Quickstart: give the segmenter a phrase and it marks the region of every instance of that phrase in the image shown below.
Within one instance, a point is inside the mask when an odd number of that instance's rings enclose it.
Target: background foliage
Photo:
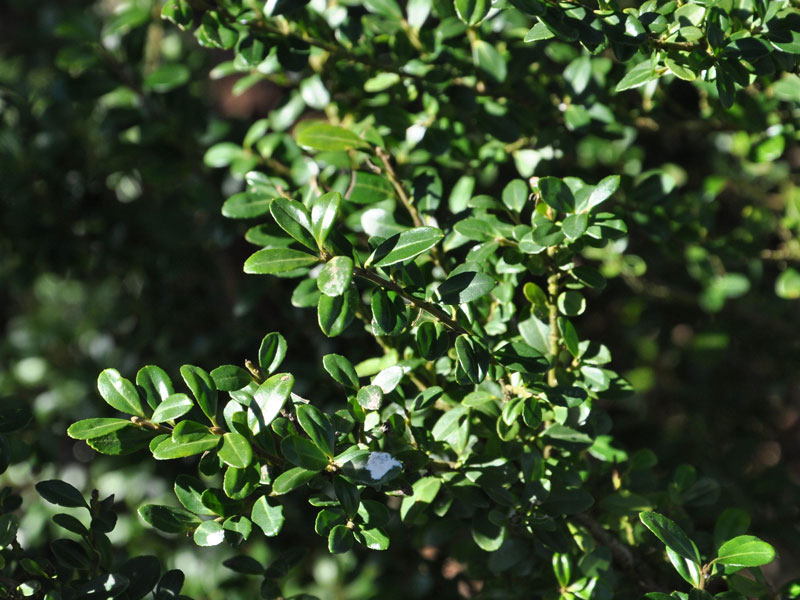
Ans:
[[[320,182],[355,198],[372,183],[384,199],[349,215],[348,227],[381,236],[412,224],[384,178],[380,184],[363,165],[354,187],[346,159],[301,151],[297,120],[322,119],[383,136],[402,177],[415,190],[429,186],[424,202],[449,227],[445,214],[486,207],[484,194],[499,200],[508,180],[533,176],[577,176],[592,184],[615,172],[622,175],[620,190],[607,204],[628,225],[628,236],[586,256],[609,280],[603,292],[588,292],[587,312],[573,320],[583,339],[599,340],[611,349],[614,368],[632,382],[634,395],[603,403],[614,422],[615,445],[628,449],[650,448],[658,459],[653,476],[679,488],[692,480],[689,463],[709,489],[688,511],[697,531],[711,532],[723,508],[742,507],[752,516],[751,530],[775,545],[781,557],[766,571],[776,587],[796,576],[798,483],[798,278],[800,203],[796,128],[800,86],[795,70],[797,18],[789,2],[688,2],[679,7],[679,31],[665,43],[656,13],[668,3],[644,3],[619,23],[582,13],[580,5],[521,2],[499,3],[485,21],[483,2],[343,2],[325,12],[317,1],[286,17],[252,18],[270,43],[260,48],[223,15],[241,15],[237,3],[194,4],[197,27],[182,31],[161,19],[159,3],[10,2],[0,9],[1,186],[3,355],[0,389],[5,406],[31,406],[35,419],[20,432],[6,437],[12,465],[1,477],[22,496],[21,542],[31,556],[47,556],[57,528],[49,521],[55,507],[40,500],[32,484],[57,477],[87,492],[113,493],[120,519],[110,539],[121,556],[157,555],[164,566],[186,572],[184,592],[195,597],[250,597],[260,583],[220,566],[232,551],[170,541],[143,527],[135,510],[145,503],[173,504],[172,481],[194,469],[190,460],[156,464],[137,455],[103,458],[65,435],[68,425],[81,418],[113,415],[93,390],[97,373],[111,366],[133,380],[139,365],[157,363],[175,378],[186,362],[207,368],[253,359],[263,332],[281,331],[290,349],[282,369],[295,374],[295,392],[321,406],[339,407],[343,396],[322,367],[322,356],[338,352],[356,362],[382,352],[362,327],[352,326],[336,339],[323,337],[311,310],[288,306],[296,281],[243,275],[241,265],[253,249],[241,237],[280,233],[224,219],[223,201],[254,183],[244,175],[254,169],[282,179],[291,194]],[[391,553],[357,552],[331,556],[312,530],[314,511],[298,498],[278,539],[250,538],[245,551],[263,564],[294,547],[310,552],[283,582],[285,595],[300,589],[324,597],[460,596],[475,593],[473,575],[431,537],[393,525]],[[288,7],[272,1],[259,8],[278,15]],[[702,81],[709,68],[713,60],[717,79]]]

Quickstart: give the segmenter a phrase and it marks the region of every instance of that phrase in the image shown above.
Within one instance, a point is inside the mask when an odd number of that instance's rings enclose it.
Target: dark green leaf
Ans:
[[[209,374],[201,368],[190,365],[183,365],[180,370],[182,378],[193,394],[198,405],[211,422],[215,424],[218,400],[218,394],[214,382]]]
[[[276,198],[271,202],[269,210],[272,216],[280,227],[294,239],[309,249],[313,251],[317,250],[316,242],[311,232],[311,221],[306,208],[303,204],[294,200],[280,197],[282,198]]]
[[[335,381],[346,387],[354,390],[358,388],[359,384],[357,375],[355,369],[350,361],[346,357],[336,354],[323,355],[323,365],[325,369]]]
[[[139,507],[138,512],[142,519],[154,528],[167,533],[183,533],[198,525],[201,521],[195,515],[184,509],[166,506],[150,504]]]
[[[334,457],[335,434],[333,426],[328,417],[314,406],[307,404],[298,404],[295,409],[298,422],[314,444],[325,454],[330,458]]]
[[[552,177],[544,177],[539,180],[538,185],[542,200],[549,206],[558,211],[569,213],[574,211],[575,207],[575,200],[570,189],[562,180]]]
[[[248,426],[254,434],[258,434],[262,431],[267,431],[268,427],[279,414],[290,394],[294,383],[294,377],[287,373],[279,373],[272,376],[259,386],[253,396],[253,400],[248,409]]]
[[[35,485],[36,489],[40,496],[49,502],[60,506],[69,507],[89,508],[81,492],[73,486],[61,480],[48,480],[39,482]]]
[[[242,368],[234,365],[223,365],[211,371],[210,375],[217,390],[224,391],[236,391],[246,386],[253,381],[249,372]]]
[[[689,560],[696,564],[700,564],[700,557],[696,547],[693,543],[679,526],[671,520],[664,516],[651,511],[643,512],[639,515],[641,522],[669,548],[679,556]]]
[[[318,247],[322,248],[336,220],[341,202],[342,198],[338,192],[329,192],[319,197],[314,203],[311,212],[311,217],[312,233],[317,243]]]
[[[440,229],[433,227],[418,227],[390,237],[378,246],[367,261],[367,265],[372,264],[379,267],[387,266],[412,259],[435,246],[443,238],[443,233]]]
[[[174,388],[171,380],[165,371],[157,366],[149,365],[141,368],[137,373],[136,378],[136,384],[144,390],[146,400],[149,406],[154,409],[164,400],[174,393]]]
[[[452,305],[471,302],[489,293],[496,287],[497,283],[491,276],[479,272],[463,271],[447,278],[437,289],[437,291],[443,303]]]
[[[288,461],[307,470],[318,471],[323,469],[329,464],[329,460],[325,453],[314,444],[311,440],[294,435],[290,435],[281,441],[281,452]]]
[[[275,332],[271,332],[264,337],[260,346],[258,356],[259,366],[265,375],[270,375],[279,367],[286,354],[287,348],[287,344],[283,336],[279,333]]]

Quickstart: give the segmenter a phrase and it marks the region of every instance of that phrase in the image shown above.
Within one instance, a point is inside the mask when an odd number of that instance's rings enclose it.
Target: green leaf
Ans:
[[[150,420],[154,423],[160,423],[178,418],[184,415],[190,411],[195,404],[186,394],[180,393],[171,395],[167,398],[156,408]]]
[[[505,81],[507,74],[507,69],[506,62],[502,55],[494,45],[484,40],[477,39],[472,43],[472,52],[473,62],[478,69],[490,79],[496,82],[501,83]],[[485,0],[464,0],[467,1],[481,2]]]
[[[218,545],[224,541],[224,531],[222,525],[218,522],[211,519],[200,524],[195,530],[193,535],[193,539],[196,545],[203,547],[209,547]]]
[[[92,448],[98,452],[109,455],[122,455],[134,452],[146,447],[155,436],[155,432],[132,425],[85,441]]]
[[[136,384],[145,391],[145,400],[151,408],[155,409],[161,402],[174,393],[174,388],[171,379],[164,370],[157,366],[149,365],[141,368],[137,373],[136,378]]]
[[[631,68],[615,88],[615,92],[619,92],[635,88],[660,77],[660,74],[654,70],[651,62],[649,59],[641,62]]]
[[[566,316],[577,316],[583,313],[586,307],[586,301],[582,294],[573,290],[566,290],[557,296],[557,305],[560,312]]]
[[[209,373],[198,367],[191,365],[183,365],[179,370],[184,381],[191,391],[198,405],[213,424],[216,424],[216,417],[218,401],[218,394],[214,382]]]
[[[357,394],[357,402],[366,410],[374,411],[380,409],[383,398],[383,391],[379,386],[373,385],[370,385],[360,388]]]
[[[348,388],[354,390],[359,387],[358,376],[351,362],[346,357],[336,354],[323,355],[323,365],[325,369],[335,381]]]
[[[10,544],[16,537],[19,526],[19,517],[12,513],[8,513],[0,516],[0,549],[4,548]]]
[[[295,240],[302,244],[307,248],[313,251],[317,251],[317,244],[311,232],[311,221],[306,208],[303,204],[294,200],[280,197],[273,200],[270,205],[270,213],[278,225]]]
[[[742,535],[746,532],[750,525],[751,519],[749,514],[746,510],[735,508],[726,508],[718,517],[715,524],[713,534],[715,547],[721,546],[725,541],[737,536]]]
[[[135,387],[130,381],[122,377],[119,372],[114,369],[105,369],[98,378],[97,385],[100,394],[107,403],[115,409],[125,413],[142,417],[146,416],[142,407],[141,400]]]
[[[247,416],[249,429],[256,435],[263,431],[267,431],[267,428],[278,415],[289,397],[294,383],[294,377],[287,373],[279,373],[270,377],[259,386],[253,395],[253,399],[249,407]]]
[[[336,525],[330,532],[328,539],[328,548],[330,553],[335,554],[347,552],[351,549],[354,539],[352,530],[344,525]]]
[[[549,206],[558,211],[569,213],[574,211],[575,207],[575,200],[569,187],[560,179],[552,177],[544,177],[539,180],[538,185],[542,200]]]
[[[441,300],[444,304],[452,305],[471,302],[489,293],[496,287],[497,283],[492,277],[484,273],[468,271],[464,271],[450,276],[437,288],[437,292]]]
[[[68,428],[67,433],[72,439],[85,440],[105,435],[131,425],[130,421],[125,419],[107,418],[91,418],[76,422]]]
[[[319,298],[317,306],[318,319],[318,323],[322,332],[329,337],[335,337],[341,334],[349,325],[355,316],[355,307],[358,301],[358,296],[353,286],[349,286],[342,295],[333,297],[323,294]]]
[[[433,227],[417,227],[392,236],[378,246],[366,262],[366,266],[372,264],[379,267],[387,266],[412,259],[435,246],[442,238],[444,234],[440,229]]]
[[[498,232],[485,218],[469,217],[458,221],[454,226],[456,232],[469,239],[481,242],[493,240],[498,236]]]
[[[317,277],[317,284],[318,288],[323,294],[333,297],[342,295],[347,289],[352,281],[354,265],[351,258],[344,256],[337,256],[327,261]]]
[[[183,533],[198,525],[201,521],[195,515],[184,509],[160,505],[151,505],[143,505],[138,509],[138,513],[143,520],[150,525],[155,528],[166,533]]]
[[[304,127],[297,136],[297,144],[319,150],[337,151],[346,150],[353,148],[359,148],[365,145],[365,142],[359,138],[356,134],[346,129],[323,122],[315,122]]]
[[[211,371],[210,375],[217,390],[224,391],[234,391],[242,389],[252,382],[252,377],[248,371],[240,367],[233,365],[223,365]]]
[[[472,519],[472,527],[471,531],[473,539],[478,546],[483,550],[487,552],[496,552],[502,545],[506,536],[506,530],[504,526],[493,523],[490,519],[488,513],[480,511]]]
[[[322,248],[336,220],[342,199],[341,194],[337,192],[329,192],[319,197],[314,203],[311,212],[311,219],[312,233],[319,248]]]
[[[307,470],[301,467],[295,467],[280,474],[273,483],[272,489],[275,495],[282,495],[290,492],[306,484],[317,475],[318,471],[314,470]]]
[[[319,471],[325,468],[329,463],[328,457],[311,440],[295,435],[289,435],[281,441],[281,452],[288,461],[307,470]]]
[[[308,404],[298,404],[295,409],[298,422],[314,444],[326,455],[331,459],[334,455],[335,433],[329,417],[313,406]]]
[[[218,456],[225,464],[238,469],[243,469],[250,465],[253,459],[253,453],[252,448],[248,440],[242,435],[238,433],[225,433],[223,436],[223,443],[218,452]]]
[[[595,187],[591,193],[587,198],[584,205],[580,206],[577,210],[584,211],[589,211],[603,202],[613,195],[619,187],[620,183],[620,175],[611,175],[601,180]]]
[[[384,551],[388,549],[390,544],[390,539],[383,531],[377,528],[370,529],[366,529],[362,527],[355,534],[356,538],[364,545],[371,550]]]
[[[582,236],[586,231],[588,227],[588,215],[584,213],[570,215],[565,218],[562,224],[562,231],[569,240],[574,240]]]
[[[226,470],[223,481],[223,491],[229,497],[236,500],[242,500],[248,497],[258,486],[260,482],[260,465],[251,462],[250,466],[242,469],[231,467]]]
[[[250,518],[255,523],[261,528],[266,536],[271,537],[278,535],[284,523],[283,506],[279,504],[275,506],[270,505],[267,501],[266,496],[261,496],[253,506]]]
[[[490,0],[455,0],[454,3],[456,13],[459,19],[468,25],[472,26],[476,25],[485,18],[491,8],[491,4]]]
[[[679,556],[687,559],[698,565],[700,564],[700,557],[696,547],[693,543],[679,526],[671,520],[661,514],[650,511],[646,511],[639,514],[640,521],[669,548]]]
[[[466,374],[469,381],[475,384],[479,384],[485,378],[488,371],[489,361],[489,354],[478,343],[473,341],[468,335],[462,334],[456,339],[455,346],[456,353],[459,364]]]
[[[310,266],[320,261],[320,259],[305,252],[287,248],[267,248],[258,251],[251,255],[244,263],[244,272],[250,274],[270,274],[285,273],[297,269]]]
[[[726,565],[745,567],[756,567],[770,563],[776,557],[775,549],[769,544],[754,536],[746,535],[742,535],[729,540],[721,545],[713,562]]]
[[[507,184],[503,190],[502,195],[502,200],[505,206],[510,210],[517,213],[521,212],[527,202],[530,191],[528,185],[524,180],[518,179],[514,179]]]
[[[143,81],[143,86],[146,90],[150,90],[159,93],[167,92],[183,85],[189,81],[191,77],[191,73],[188,67],[183,64],[163,64],[146,76]]]
[[[202,495],[206,488],[198,478],[185,474],[181,474],[176,477],[174,485],[174,491],[180,503],[190,512],[200,515],[213,515],[214,513],[203,505],[202,500]]]
[[[260,193],[242,192],[229,197],[223,204],[221,211],[223,216],[234,219],[250,219],[259,217],[266,214],[270,211],[270,205],[273,200],[272,196],[266,196]]]
[[[262,371],[266,375],[270,375],[279,367],[285,357],[287,350],[287,344],[285,338],[279,333],[275,332],[271,332],[264,337],[259,348],[258,359],[259,365]]]
[[[789,300],[794,300],[800,298],[800,272],[790,267],[784,270],[778,277],[775,284],[775,292],[778,297]]]
[[[429,475],[418,480],[412,485],[413,495],[404,497],[401,504],[400,511],[401,518],[404,522],[411,519],[422,511],[426,507],[432,504],[438,494],[442,484],[441,479]]]
[[[50,503],[65,507],[72,507],[89,508],[81,492],[73,486],[61,480],[47,480],[36,483],[35,487],[40,496]]]
[[[192,456],[216,448],[220,441],[220,437],[209,432],[208,427],[193,421],[181,421],[173,431],[173,437],[168,438],[157,445],[153,452],[153,457],[158,460],[167,460]]]

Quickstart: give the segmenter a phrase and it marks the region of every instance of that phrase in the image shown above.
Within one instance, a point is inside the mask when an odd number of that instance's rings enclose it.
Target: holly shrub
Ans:
[[[608,348],[633,331],[638,346],[655,343],[634,325],[646,302],[663,302],[712,315],[741,310],[797,357],[796,339],[787,340],[784,322],[796,324],[800,282],[798,155],[800,8],[795,0],[266,0],[140,0],[61,16],[54,28],[62,41],[55,64],[75,80],[103,72],[102,94],[84,118],[98,120],[95,151],[117,165],[105,181],[122,203],[136,199],[156,234],[137,268],[146,281],[153,261],[196,261],[217,236],[245,235],[235,252],[253,292],[229,312],[247,316],[230,343],[250,349],[223,359],[225,332],[212,356],[168,350],[179,337],[226,329],[200,308],[219,294],[232,293],[203,259],[186,270],[201,283],[175,298],[168,276],[147,308],[165,322],[199,313],[147,356],[164,365],[106,364],[96,383],[106,408],[87,398],[66,433],[105,458],[98,480],[121,465],[152,474],[162,488],[143,497],[127,526],[139,530],[136,543],[114,544],[115,496],[85,495],[63,479],[30,478],[46,504],[72,509],[51,518],[66,533],[37,552],[25,541],[25,503],[11,484],[0,493],[0,586],[10,598],[176,598],[185,580],[169,553],[147,554],[148,540],[168,536],[168,549],[194,542],[201,563],[221,561],[232,575],[217,592],[204,587],[203,572],[189,573],[192,596],[274,598],[576,598],[725,599],[798,597],[792,582],[780,592],[760,568],[776,559],[774,544],[752,534],[750,512],[721,467],[712,467],[724,485],[698,467],[660,456],[658,440],[617,433],[629,430],[639,390],[662,385],[655,371],[629,359],[625,378]],[[2,468],[23,474],[32,464],[8,449],[31,441],[31,407],[9,403],[0,419]],[[246,119],[208,116],[205,64],[213,81],[233,77],[232,98],[270,89]],[[717,400],[698,410],[696,431],[737,418],[734,403]],[[326,553],[349,556],[350,587],[325,588]],[[203,200],[229,220],[214,232],[193,216],[193,194],[203,186]],[[141,204],[167,187],[187,215],[176,219],[164,203]],[[738,332],[724,328],[701,339],[696,352],[712,351]],[[606,297],[635,299],[624,311],[612,311]],[[742,304],[754,292],[774,313]],[[725,376],[734,390],[742,373],[730,368]],[[651,438],[668,424],[657,419],[649,424]],[[117,494],[138,483],[116,478]],[[114,224],[111,217],[94,226],[97,235]],[[224,198],[206,188],[215,176]],[[131,333],[147,348],[146,330]],[[673,340],[692,334],[673,328]]]

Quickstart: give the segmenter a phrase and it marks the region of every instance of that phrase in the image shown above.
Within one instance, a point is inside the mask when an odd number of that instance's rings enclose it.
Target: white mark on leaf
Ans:
[[[369,457],[366,466],[373,480],[377,481],[381,479],[391,470],[395,468],[402,468],[402,463],[391,456],[391,454],[384,452],[372,452]]]

